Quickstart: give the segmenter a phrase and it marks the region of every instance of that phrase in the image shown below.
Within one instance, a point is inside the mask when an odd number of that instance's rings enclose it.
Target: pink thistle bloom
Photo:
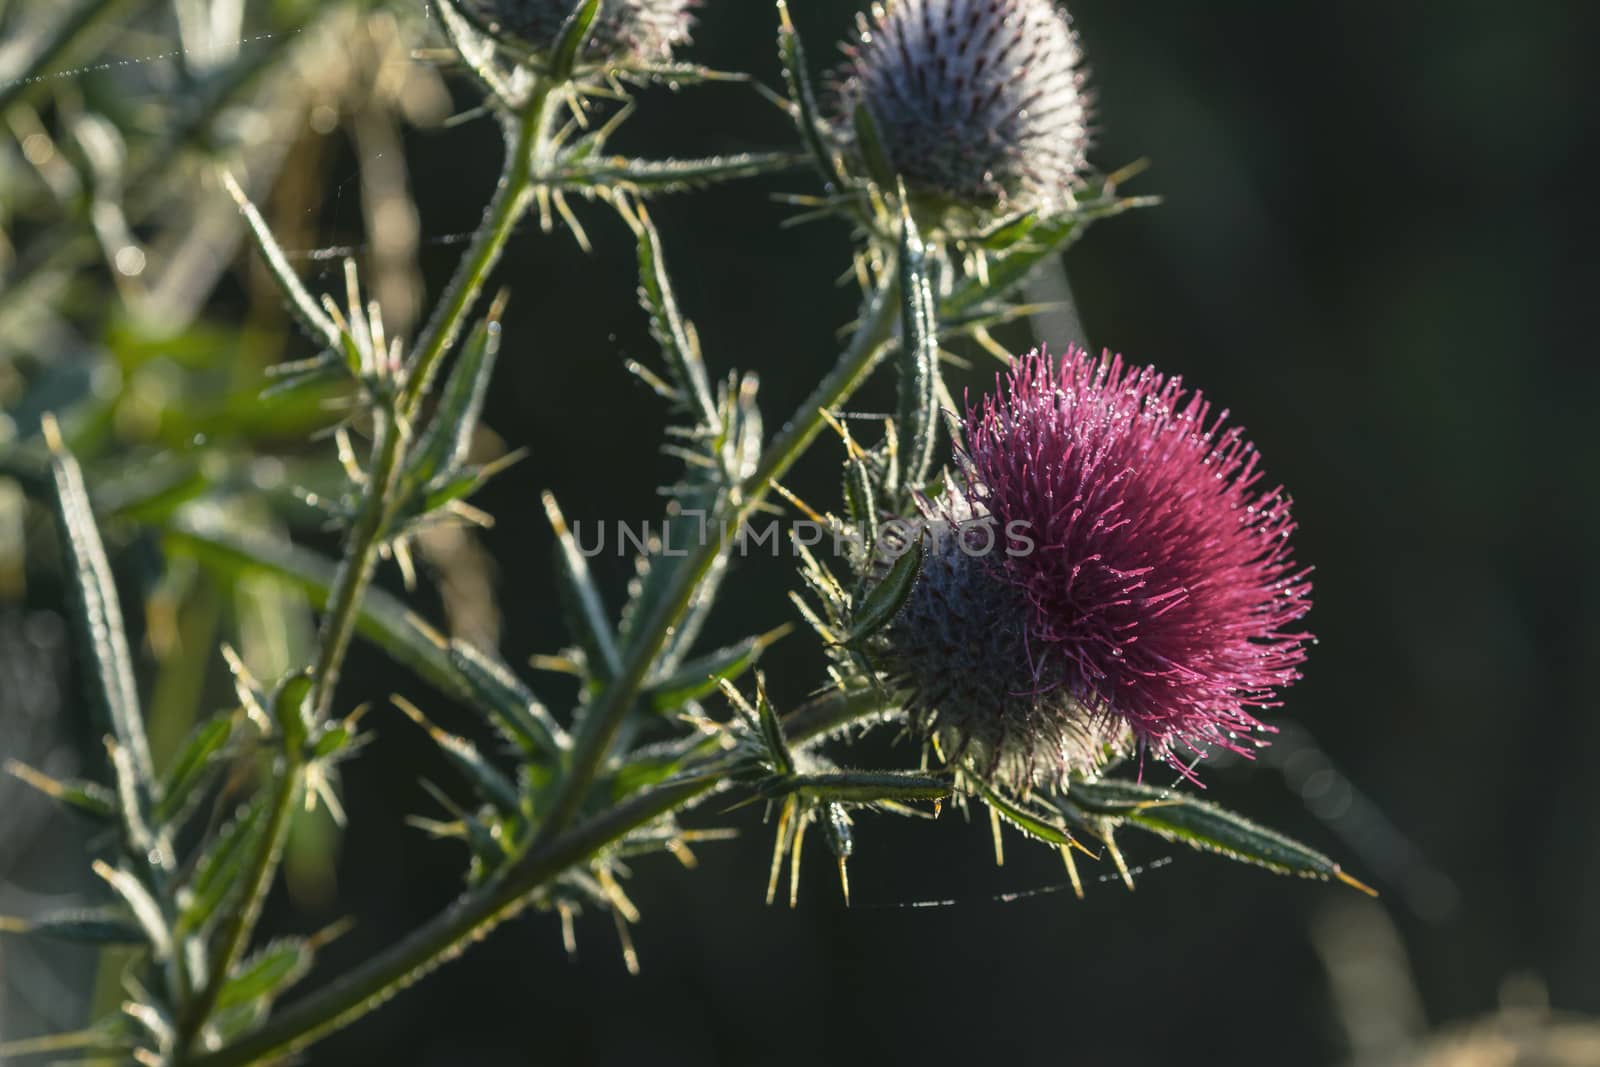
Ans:
[[[1031,614],[1026,627],[1036,656],[1059,656],[1064,670],[1060,683],[1090,712],[1124,720],[1143,748],[1166,760],[1177,745],[1201,754],[1211,745],[1244,753],[1242,737],[1264,728],[1251,711],[1276,705],[1275,690],[1298,680],[1308,634],[1289,630],[1310,609],[1308,571],[1294,564],[1288,539],[1295,526],[1282,488],[1259,491],[1258,454],[1239,426],[1225,427],[1226,410],[1215,415],[1204,397],[1148,367],[1136,370],[1115,357],[1094,358],[1071,348],[1058,364],[1041,349],[1019,359],[997,393],[969,409],[965,428],[970,493],[1003,525],[1016,519],[1028,523],[1036,550],[1004,560],[1003,577],[1024,594]]]
[[[1267,729],[1254,712],[1277,705],[1276,690],[1297,680],[1309,635],[1294,628],[1310,607],[1308,571],[1292,561],[1289,499],[1278,488],[1262,491],[1256,450],[1197,392],[1186,391],[1180,380],[1073,349],[1057,362],[1040,349],[1017,360],[994,394],[967,409],[963,485],[931,507],[925,529],[950,528],[976,516],[998,534],[993,552],[966,552],[933,542],[917,585],[885,634],[883,665],[891,681],[903,688],[912,718],[956,759],[1022,789],[1039,782],[1062,786],[1073,773],[1090,774],[1134,743],[1141,752],[1182,767],[1185,753],[1203,755],[1214,746],[1249,755]]]

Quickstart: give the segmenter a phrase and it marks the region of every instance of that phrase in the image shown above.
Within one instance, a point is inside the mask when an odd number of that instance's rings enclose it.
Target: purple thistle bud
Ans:
[[[1088,106],[1078,44],[1067,13],[1050,0],[893,0],[873,6],[871,19],[859,15],[857,40],[844,48],[848,57],[837,90],[836,136],[853,151],[852,115],[862,102],[873,117],[888,160],[913,192],[980,209],[1053,210],[1071,202],[1071,190],[1086,166]]]
[[[700,0],[603,0],[584,52],[584,59],[625,62],[665,62],[671,59],[672,49],[689,41],[692,18],[689,12]],[[581,0],[457,0],[462,10],[494,37],[537,54],[548,51],[558,39],[566,21],[581,4]]]
[[[1175,763],[1180,749],[1202,755],[1213,745],[1248,755],[1252,733],[1267,729],[1252,711],[1276,705],[1275,690],[1298,679],[1308,634],[1289,630],[1310,609],[1308,571],[1293,563],[1288,538],[1294,526],[1282,489],[1258,490],[1257,451],[1202,398],[1155,371],[1073,349],[1058,363],[1040,349],[1018,360],[993,395],[967,410],[963,488],[945,497],[929,525],[983,517],[998,547],[988,553],[928,550],[923,576],[885,636],[887,673],[909,692],[913,719],[985,771],[1017,786],[1091,772],[1129,738],[1156,758]]]

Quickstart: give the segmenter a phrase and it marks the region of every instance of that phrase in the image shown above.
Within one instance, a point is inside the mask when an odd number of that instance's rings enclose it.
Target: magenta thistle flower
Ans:
[[[912,191],[980,209],[1053,210],[1071,202],[1071,190],[1086,167],[1088,105],[1077,39],[1066,13],[1052,0],[893,0],[873,5],[873,18],[860,17],[856,41],[845,49],[848,57],[838,89],[836,131],[848,151],[853,150],[853,116],[858,104],[866,103],[890,162]]]
[[[994,394],[967,410],[963,489],[940,506],[946,522],[968,509],[998,531],[1018,531],[987,553],[930,553],[921,580],[887,635],[892,670],[911,688],[911,711],[927,731],[988,761],[989,769],[1018,784],[1090,770],[1126,736],[1155,758],[1173,762],[1216,746],[1246,754],[1264,727],[1253,712],[1276,705],[1276,690],[1297,680],[1308,635],[1293,628],[1310,607],[1308,573],[1291,559],[1289,501],[1279,488],[1262,491],[1256,450],[1197,392],[1186,392],[1180,380],[1073,349],[1059,363],[1040,350],[1019,359]],[[993,672],[990,692],[961,676],[981,669]]]

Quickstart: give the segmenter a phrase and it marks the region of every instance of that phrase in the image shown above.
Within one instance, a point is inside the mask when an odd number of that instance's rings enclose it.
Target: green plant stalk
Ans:
[[[557,835],[577,812],[662,647],[693,598],[695,589],[738,529],[762,499],[773,481],[783,476],[803,454],[825,424],[824,413],[844,402],[864,379],[895,330],[899,306],[897,273],[891,264],[849,344],[830,373],[816,387],[760,457],[756,469],[730,497],[731,513],[708,525],[706,538],[674,571],[673,583],[635,630],[637,636],[624,651],[620,669],[584,712],[575,737],[571,761],[540,832],[540,842]]]
[[[461,895],[447,909],[388,949],[271,1018],[264,1026],[223,1049],[183,1060],[184,1067],[239,1067],[293,1054],[371,1011],[457,955],[526,905],[529,895],[562,872],[658,817],[681,808],[723,784],[731,763],[714,758],[678,777],[641,791],[550,842],[536,846],[491,883]],[[861,692],[829,692],[800,707],[785,720],[785,732],[793,744],[802,744],[857,717],[881,710],[881,699],[864,700]]]
[[[556,84],[542,77],[536,81],[517,118],[515,132],[508,140],[508,153],[503,173],[461,268],[452,279],[441,302],[416,344],[416,354],[401,392],[399,409],[406,417],[413,417],[426,395],[443,358],[452,347],[512,233],[527,208],[535,176],[547,156]]]
[[[329,713],[341,668],[356,626],[360,603],[376,570],[383,528],[389,511],[389,498],[402,466],[404,433],[394,420],[380,412],[375,415],[376,449],[368,480],[367,492],[338,569],[321,630],[318,655],[312,671],[313,686],[312,705],[318,721]]]
[[[419,339],[398,396],[394,399],[394,417],[381,419],[365,500],[350,536],[325,617],[318,658],[313,671],[313,709],[318,718],[326,717],[357,621],[360,603],[375,572],[384,533],[392,517],[394,489],[402,467],[408,433],[439,367],[477,301],[510,236],[527,207],[535,170],[547,138],[554,84],[540,78],[518,116],[515,134],[510,137],[503,171],[480,228],[437,309]]]
[[[268,824],[246,875],[245,896],[225,922],[220,933],[220,945],[216,951],[204,986],[184,1008],[179,1021],[179,1048],[187,1048],[208,1020],[233,968],[243,955],[273,880],[289,834],[293,813],[303,794],[305,766],[298,752],[291,748],[276,779]]]

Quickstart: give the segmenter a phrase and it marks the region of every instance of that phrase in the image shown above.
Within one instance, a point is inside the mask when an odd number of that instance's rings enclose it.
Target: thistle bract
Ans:
[[[663,62],[671,59],[672,48],[688,42],[692,20],[690,12],[699,0],[603,0],[582,57],[592,61],[641,62]],[[580,0],[458,0],[462,10],[503,43],[538,55],[547,51],[555,44],[567,20],[580,5]]]
[[[910,528],[924,543],[923,569],[899,613],[885,630],[876,659],[894,689],[904,694],[908,714],[923,733],[938,740],[943,758],[1024,790],[1034,784],[1062,787],[1072,774],[1089,775],[1131,748],[1127,727],[1110,716],[1094,715],[1067,687],[1060,658],[1041,659],[1030,647],[1029,606],[1025,592],[1006,578],[1003,553],[1025,550],[1027,536],[1007,537],[988,516],[976,514],[966,496],[954,489],[928,508],[928,516]]]
[[[941,504],[942,522],[970,513],[1003,535],[989,553],[929,551],[923,576],[886,636],[885,664],[909,692],[912,713],[927,731],[988,761],[988,768],[1015,784],[1090,770],[1126,736],[1157,759],[1173,761],[1217,747],[1248,753],[1263,726],[1252,712],[1275,704],[1275,690],[1296,680],[1308,635],[1291,629],[1309,608],[1307,572],[1293,563],[1288,539],[1294,525],[1282,490],[1258,490],[1257,454],[1242,434],[1178,379],[1072,349],[1059,363],[1040,350],[1018,360],[994,393],[966,413],[963,487],[957,505]]]
[[[852,118],[861,104],[869,111],[889,162],[913,193],[979,209],[1051,211],[1071,202],[1071,191],[1086,164],[1088,110],[1078,44],[1066,13],[1049,0],[894,0],[874,6],[872,18],[861,17],[837,91],[836,131],[849,155],[859,152]]]

